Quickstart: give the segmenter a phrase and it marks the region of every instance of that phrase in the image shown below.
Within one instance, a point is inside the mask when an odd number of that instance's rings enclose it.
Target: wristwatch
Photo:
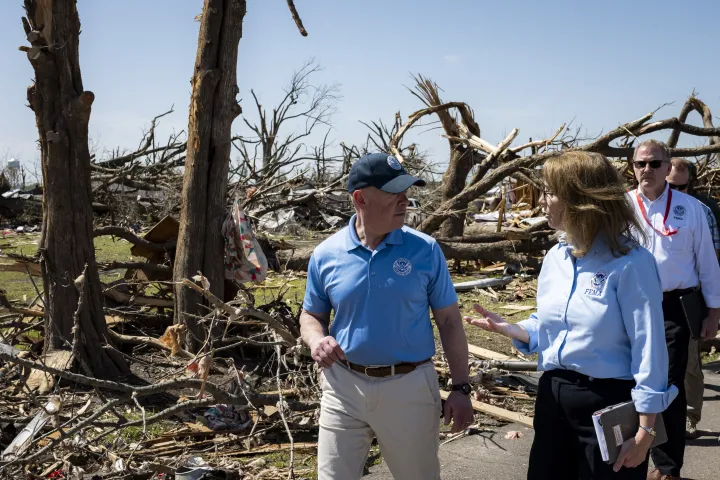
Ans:
[[[471,387],[469,383],[462,383],[464,384],[453,385],[452,388],[453,391],[459,391],[465,395],[469,395],[471,392]]]
[[[653,437],[656,437],[656,431],[652,428],[641,425],[639,425],[639,428],[645,431],[650,435]]]

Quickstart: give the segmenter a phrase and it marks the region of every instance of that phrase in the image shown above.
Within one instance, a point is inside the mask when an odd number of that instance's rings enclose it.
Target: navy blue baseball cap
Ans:
[[[398,160],[393,156],[386,153],[372,153],[362,157],[353,164],[348,177],[347,186],[349,193],[367,187],[375,187],[385,192],[395,194],[403,192],[413,185],[425,186],[426,182],[419,178],[409,175]]]

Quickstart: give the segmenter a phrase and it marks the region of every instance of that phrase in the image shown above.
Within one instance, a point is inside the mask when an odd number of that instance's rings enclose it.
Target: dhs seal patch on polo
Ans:
[[[393,264],[393,270],[397,275],[402,276],[407,276],[411,272],[412,268],[412,264],[408,259],[404,258],[398,258]]]

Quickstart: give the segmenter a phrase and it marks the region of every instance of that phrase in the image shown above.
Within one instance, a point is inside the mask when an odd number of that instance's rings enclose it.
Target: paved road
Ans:
[[[715,362],[705,366],[705,393],[702,420],[698,427],[704,434],[696,440],[688,441],[686,449],[685,466],[682,473],[685,478],[696,480],[711,480],[720,478],[720,443],[718,439],[720,435],[720,375],[713,372],[720,370],[720,362]]]
[[[483,479],[506,480],[520,480],[525,478],[529,451],[533,436],[533,430],[517,425],[508,425],[494,433],[485,433],[456,440],[440,447],[440,457],[443,479],[472,480]],[[703,434],[699,439],[688,442],[683,478],[690,480],[709,480],[720,479],[720,443],[717,439],[720,435],[720,375],[712,373],[720,368],[720,362],[705,366],[706,381],[705,400],[702,422],[699,426]],[[392,476],[384,463],[372,468],[364,480],[391,480]],[[517,440],[505,440],[505,433],[511,430],[523,431],[524,436]]]

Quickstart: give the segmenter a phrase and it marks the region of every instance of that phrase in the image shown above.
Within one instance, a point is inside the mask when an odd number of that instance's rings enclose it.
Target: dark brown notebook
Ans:
[[[639,417],[633,402],[629,401],[608,407],[593,414],[593,420],[603,460],[608,463],[614,463],[624,442],[635,436],[639,428]],[[667,436],[661,414],[657,414],[654,428],[656,435],[651,448],[667,442]]]

